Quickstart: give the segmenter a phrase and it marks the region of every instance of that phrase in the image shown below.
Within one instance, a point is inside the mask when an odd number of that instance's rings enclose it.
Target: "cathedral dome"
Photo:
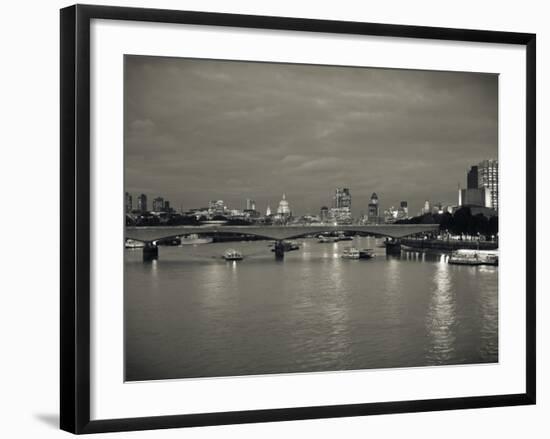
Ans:
[[[279,206],[277,210],[277,213],[280,215],[290,215],[290,209],[288,201],[286,201],[286,196],[284,193],[280,202],[279,201]]]

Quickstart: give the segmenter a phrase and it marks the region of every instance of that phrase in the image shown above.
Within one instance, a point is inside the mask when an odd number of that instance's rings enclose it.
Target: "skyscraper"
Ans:
[[[498,160],[484,160],[478,164],[478,188],[485,188],[489,191],[491,204],[490,206],[497,211],[499,206],[498,199],[499,194],[498,187],[499,180],[498,165]]]
[[[408,202],[406,201],[401,201],[400,204],[401,209],[404,215],[404,216],[408,216]]]
[[[321,222],[325,222],[328,220],[329,210],[327,206],[322,206],[320,210],[320,218]]]
[[[471,169],[468,171],[467,176],[467,189],[476,189],[479,187],[478,182],[478,166],[471,166]]]
[[[138,196],[137,205],[138,210],[143,213],[147,211],[147,196],[144,194],[142,194]]]
[[[472,166],[467,174],[467,189],[459,189],[459,206],[478,206],[492,208],[498,211],[498,160],[485,160],[476,165]]]
[[[251,199],[246,199],[246,210],[256,210],[256,208],[255,201]]]
[[[371,196],[370,201],[368,205],[368,221],[372,223],[378,223],[379,221],[379,201],[378,197],[376,193],[373,193]]]
[[[125,192],[125,211],[126,213],[130,213],[132,211],[133,207],[132,199],[132,195],[127,192]]]
[[[430,203],[429,200],[426,200],[424,206],[422,210],[422,213],[425,214],[431,213]]]
[[[158,197],[153,200],[153,211],[156,212],[160,212],[164,210],[164,200],[162,197]]]
[[[335,190],[334,203],[334,207],[337,208],[347,208],[351,209],[351,194],[349,188],[338,188]]]

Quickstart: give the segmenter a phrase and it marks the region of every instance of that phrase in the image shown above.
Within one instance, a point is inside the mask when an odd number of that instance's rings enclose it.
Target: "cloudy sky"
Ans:
[[[457,204],[457,183],[464,185],[468,167],[484,159],[497,158],[498,142],[498,76],[491,74],[440,72],[203,60],[157,57],[125,56],[125,189],[135,196],[143,192],[151,198],[161,195],[179,209],[205,206],[212,199],[223,199],[232,208],[244,208],[246,198],[255,199],[259,210],[264,211],[268,204],[275,209],[284,191],[294,214],[317,213],[322,205],[331,206],[334,188],[350,187],[354,216],[366,211],[371,192],[377,192],[383,209],[398,204],[400,200],[408,200],[411,213],[416,213],[426,200]]]

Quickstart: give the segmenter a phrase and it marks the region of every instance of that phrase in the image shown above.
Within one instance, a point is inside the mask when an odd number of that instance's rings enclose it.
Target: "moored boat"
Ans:
[[[449,264],[460,265],[468,265],[472,266],[481,265],[487,265],[498,266],[498,251],[477,250],[465,249],[461,249],[453,252],[450,256],[448,262]]]
[[[352,241],[353,239],[353,237],[352,236],[348,236],[343,233],[339,233],[336,239],[338,241]]]
[[[370,259],[374,257],[374,253],[373,249],[366,248],[359,251],[360,259]]]
[[[201,237],[197,234],[189,234],[191,235],[183,236],[179,237],[181,245],[186,245],[205,244],[214,242],[212,237]]]
[[[243,255],[239,251],[232,249],[227,249],[224,254],[223,256],[226,261],[239,261],[243,259]]]
[[[319,243],[334,243],[338,241],[338,238],[333,236],[331,236],[319,235],[318,240]]]
[[[145,247],[145,242],[136,240],[129,238],[128,237],[125,241],[125,248],[132,249]]]
[[[357,249],[353,247],[349,247],[344,249],[342,254],[341,257],[347,259],[360,259],[360,251]]]

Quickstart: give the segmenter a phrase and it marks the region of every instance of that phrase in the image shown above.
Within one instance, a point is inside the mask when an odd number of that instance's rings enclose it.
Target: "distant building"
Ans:
[[[329,210],[327,206],[323,206],[320,210],[320,218],[321,222],[325,222],[328,221],[329,217]]]
[[[458,206],[474,206],[491,208],[491,193],[488,189],[484,188],[479,188],[475,189],[459,189],[458,197]]]
[[[131,212],[133,208],[132,195],[127,192],[125,192],[125,211],[126,213],[130,213]]]
[[[271,209],[269,205],[268,204],[266,211],[266,217],[268,217],[272,215]]]
[[[154,212],[159,212],[164,211],[164,200],[162,197],[158,197],[153,200],[153,204],[152,208]]]
[[[429,200],[426,200],[424,206],[422,210],[422,214],[426,214],[431,213],[430,203]]]
[[[379,199],[376,193],[373,193],[371,196],[370,201],[368,205],[368,222],[373,223],[378,223],[379,221]]]
[[[277,211],[277,216],[281,218],[287,218],[291,216],[291,212],[289,204],[287,200],[286,201],[286,196],[283,192],[282,198],[279,204]]]
[[[384,213],[384,222],[387,223],[392,223],[396,221],[398,219],[399,215],[400,209],[398,209],[393,206],[389,207],[391,208],[385,210]]]
[[[253,219],[259,218],[261,216],[260,212],[259,212],[254,209],[245,209],[243,213],[246,218]]]
[[[435,202],[432,208],[432,213],[437,214],[442,214],[443,212],[443,204],[440,202]]]
[[[250,199],[246,199],[246,210],[255,211],[256,209],[256,205],[254,200]]]
[[[335,190],[334,203],[334,208],[346,208],[351,209],[351,194],[349,188],[338,188]]]
[[[498,211],[499,204],[498,200],[499,196],[499,191],[498,189],[499,181],[498,160],[484,160],[478,164],[478,188],[485,188],[489,191],[490,199],[490,205],[485,207],[490,207]]]
[[[341,207],[339,208],[331,208],[328,213],[328,217],[329,221],[332,221],[343,225],[352,223],[352,218],[351,211],[349,207]]]
[[[403,213],[404,217],[407,217],[408,215],[408,202],[406,201],[401,201],[400,203],[400,207]]]
[[[208,211],[210,216],[222,216],[226,214],[226,210],[227,208],[223,200],[211,200],[210,202],[209,200]]]
[[[476,189],[479,187],[478,170],[478,166],[471,166],[471,167],[467,174],[467,189]]]
[[[142,194],[138,196],[137,203],[137,209],[141,212],[147,212],[147,196],[144,194]]]
[[[164,203],[164,211],[167,212],[171,212],[171,208],[170,203],[168,200],[165,200]]]
[[[498,165],[498,160],[485,160],[476,165],[472,166],[467,173],[467,188],[462,190],[459,186],[458,201],[458,206],[474,206],[494,209],[498,211],[498,184],[499,180]]]

